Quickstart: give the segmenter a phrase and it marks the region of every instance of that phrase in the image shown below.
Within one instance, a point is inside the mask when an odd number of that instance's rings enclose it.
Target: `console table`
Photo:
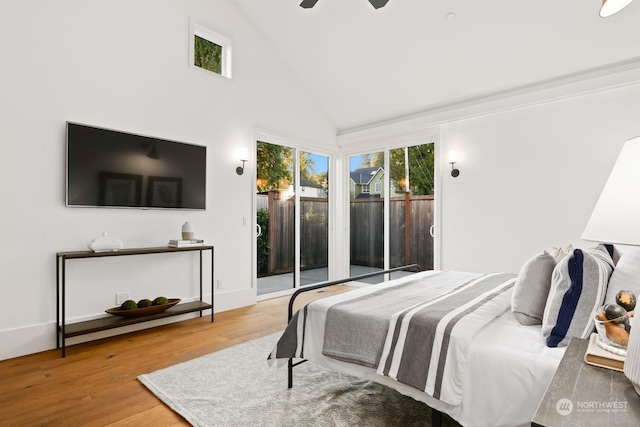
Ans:
[[[531,422],[532,427],[579,426],[640,426],[640,397],[636,393],[631,383],[621,372],[585,364],[584,357],[589,341],[573,337]]]
[[[66,339],[72,337],[91,333],[178,315],[195,312],[200,312],[200,318],[203,310],[211,309],[211,322],[214,321],[213,303],[214,299],[214,246],[196,246],[182,248],[162,247],[121,249],[117,251],[101,252],[86,251],[60,252],[56,253],[56,311],[57,315],[56,334],[56,348],[61,348],[62,357],[66,357]],[[91,320],[66,324],[66,264],[67,260],[136,255],[144,255],[164,253],[199,251],[200,285],[199,301],[180,303],[162,312],[140,317],[124,317],[112,316]],[[204,251],[211,251],[211,305],[203,301],[203,272],[202,263]]]

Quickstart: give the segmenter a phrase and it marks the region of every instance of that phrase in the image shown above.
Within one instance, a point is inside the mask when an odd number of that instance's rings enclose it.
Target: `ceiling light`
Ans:
[[[631,3],[634,0],[603,0],[603,4],[600,11],[600,17],[608,17],[618,12]]]

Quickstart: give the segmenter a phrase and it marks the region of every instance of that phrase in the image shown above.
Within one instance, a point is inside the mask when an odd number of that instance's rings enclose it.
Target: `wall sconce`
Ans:
[[[601,17],[605,18],[611,16],[624,8],[634,0],[603,0],[603,4],[601,8],[599,13]]]
[[[242,162],[242,166],[238,166],[236,169],[236,173],[239,175],[243,175],[244,171],[245,164],[248,160],[248,151],[246,148],[242,148],[237,152],[239,153],[240,161]]]
[[[450,151],[449,156],[449,162],[451,165],[451,176],[454,177],[458,177],[460,173],[459,169],[455,168],[455,165],[458,161],[457,153],[454,151]]]

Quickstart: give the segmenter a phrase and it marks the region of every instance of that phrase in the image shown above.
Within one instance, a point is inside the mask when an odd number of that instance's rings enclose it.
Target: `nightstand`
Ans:
[[[640,426],[640,399],[629,380],[621,372],[589,365],[584,362],[584,357],[588,344],[588,340],[573,338],[570,343],[540,403],[531,423],[532,427],[581,426]]]

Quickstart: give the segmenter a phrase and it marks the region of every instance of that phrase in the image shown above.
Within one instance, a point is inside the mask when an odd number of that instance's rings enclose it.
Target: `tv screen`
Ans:
[[[206,189],[206,147],[79,124],[67,122],[67,155],[66,206],[184,209],[204,210]]]

